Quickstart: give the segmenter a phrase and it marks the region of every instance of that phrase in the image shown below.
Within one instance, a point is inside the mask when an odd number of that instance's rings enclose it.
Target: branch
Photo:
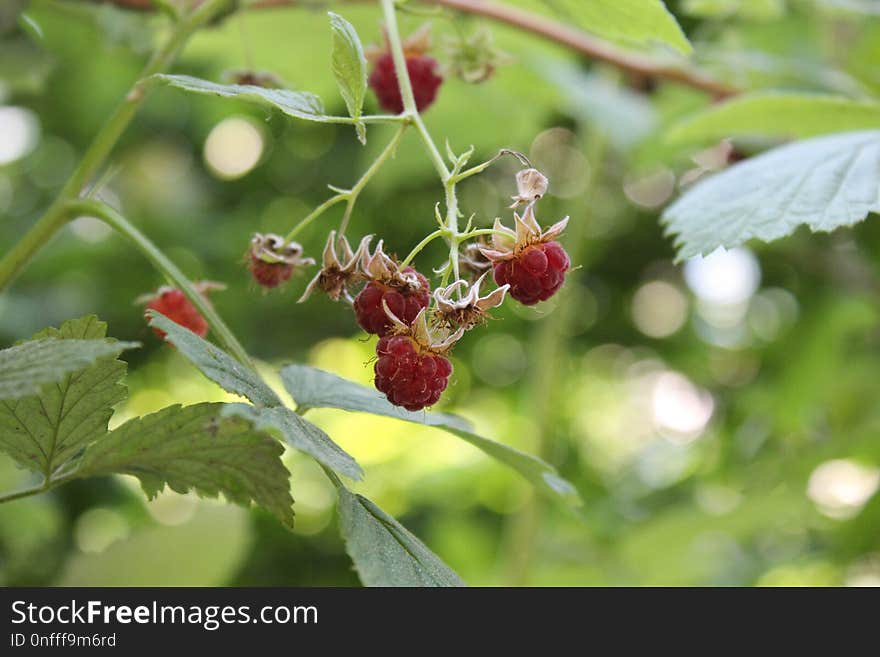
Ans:
[[[604,62],[628,72],[644,76],[664,79],[709,93],[716,99],[722,99],[739,93],[738,89],[693,69],[661,64],[648,57],[617,47],[561,22],[521,9],[489,0],[420,0],[425,3],[446,7],[460,12],[483,16],[526,31],[567,47],[592,59]],[[320,0],[256,0],[248,8],[261,9],[295,6],[310,7],[323,6],[330,3]],[[127,9],[154,10],[152,0],[88,0],[92,2],[110,3]],[[360,2],[365,0],[344,0],[348,2]]]
[[[115,209],[105,203],[92,199],[83,199],[70,202],[67,207],[72,214],[97,217],[108,225],[133,244],[173,286],[182,291],[188,299],[209,323],[221,345],[246,367],[254,368],[247,352],[210,303],[196,289],[192,283],[167,256]]]
[[[659,64],[649,58],[621,49],[560,22],[520,9],[487,0],[422,0],[430,3],[444,6],[463,12],[481,15],[535,34],[568,47],[595,60],[602,61],[629,72],[651,77],[663,78],[707,92],[720,99],[737,94],[738,90],[693,70]]]

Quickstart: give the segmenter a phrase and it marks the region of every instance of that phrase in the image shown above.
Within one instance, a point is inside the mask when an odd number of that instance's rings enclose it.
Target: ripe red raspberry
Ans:
[[[407,335],[383,336],[377,343],[376,351],[378,358],[374,366],[376,388],[385,394],[391,403],[411,411],[417,411],[436,403],[447,386],[452,367],[448,359],[441,355],[429,352],[420,352],[415,341]]]
[[[422,55],[408,55],[406,59],[407,70],[409,75],[417,109],[424,112],[434,101],[438,90],[444,79],[437,72],[437,61],[430,57]],[[375,93],[381,106],[386,110],[393,113],[401,113],[404,109],[391,53],[385,53],[377,58],[374,68],[369,78],[369,84]]]
[[[376,281],[369,282],[357,296],[354,301],[354,308],[358,324],[367,332],[381,336],[385,336],[393,326],[383,307],[383,299],[388,307],[402,322],[409,324],[414,320],[421,309],[429,306],[430,292],[428,280],[420,273],[411,267],[406,267],[403,273],[416,275],[419,285],[418,290],[411,287],[396,287]]]
[[[561,245],[556,240],[529,245],[513,258],[499,261],[494,264],[494,279],[498,285],[510,284],[509,295],[525,305],[533,305],[550,297],[563,285],[566,271],[571,267],[569,257]]]
[[[178,289],[166,287],[160,289],[157,294],[146,306],[146,310],[155,310],[181,326],[187,328],[201,337],[205,336],[208,331],[208,323],[182,292]],[[166,333],[155,327],[154,332],[161,339],[165,339]]]

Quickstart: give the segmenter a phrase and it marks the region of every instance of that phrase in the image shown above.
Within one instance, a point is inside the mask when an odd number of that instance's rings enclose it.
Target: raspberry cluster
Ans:
[[[497,262],[493,270],[495,282],[499,285],[510,285],[509,295],[524,305],[533,305],[550,297],[562,286],[566,273],[570,267],[570,260],[566,252],[557,241],[529,245],[514,258]]]
[[[393,404],[414,412],[437,403],[447,386],[453,369],[447,354],[466,332],[491,320],[491,310],[501,305],[508,294],[522,304],[530,306],[547,299],[559,290],[571,265],[568,255],[556,239],[565,229],[567,218],[544,230],[538,222],[533,209],[548,189],[548,179],[530,166],[516,173],[517,192],[510,209],[526,206],[522,216],[515,211],[513,229],[496,220],[493,228],[473,231],[478,235],[492,238],[466,243],[475,236],[440,230],[427,238],[401,263],[395,256],[386,254],[380,239],[371,253],[372,234],[363,237],[355,250],[344,235],[330,230],[322,255],[320,268],[304,290],[300,303],[319,290],[335,301],[344,300],[352,305],[358,325],[368,333],[377,336],[374,386]],[[316,262],[304,256],[300,244],[274,233],[254,234],[246,255],[247,268],[254,281],[265,290],[280,287],[301,269]],[[432,104],[443,81],[436,61],[425,54],[430,46],[427,29],[423,27],[402,45],[417,107],[421,112]],[[208,331],[208,323],[180,290],[165,287],[145,299],[146,306],[203,337]],[[404,109],[392,55],[387,49],[370,57],[374,67],[368,80],[383,108],[400,114]],[[458,251],[437,271],[444,283],[432,292],[428,279],[408,263],[428,241],[444,234]],[[497,286],[483,294],[480,286],[494,278]],[[245,75],[239,83],[258,84],[264,81]],[[526,156],[504,149],[501,154],[514,155],[527,166]],[[466,153],[455,166],[464,166]],[[164,332],[154,329],[159,338],[166,338]],[[288,232],[295,236],[302,224]]]
[[[508,295],[528,307],[549,298],[559,290],[572,263],[557,238],[566,227],[568,217],[545,229],[536,220],[534,207],[547,192],[549,181],[522,154],[503,148],[498,155],[474,170],[482,171],[502,155],[514,155],[525,167],[516,174],[517,192],[509,209],[525,208],[521,215],[515,212],[513,229],[496,219],[492,229],[471,230],[470,219],[464,233],[446,224],[438,209],[436,215],[442,229],[426,237],[402,262],[385,252],[381,238],[371,253],[372,234],[363,237],[355,250],[344,234],[354,196],[349,192],[349,206],[339,232],[330,231],[322,253],[320,268],[298,301],[303,302],[319,289],[334,301],[344,300],[352,305],[358,326],[377,337],[374,385],[394,404],[414,412],[435,404],[447,387],[453,369],[447,354],[466,332],[491,320],[491,310],[501,305]],[[252,278],[264,291],[279,287],[315,260],[303,256],[303,247],[292,239],[318,211],[305,218],[284,237],[273,233],[254,233],[244,260]],[[444,80],[437,61],[426,54],[432,49],[427,23],[400,44],[418,112],[431,107]],[[446,70],[470,83],[486,80],[504,58],[493,47],[488,33],[477,32],[467,38],[462,37],[447,50],[453,65]],[[365,54],[373,66],[368,81],[383,109],[398,114],[405,110],[391,47],[386,38],[385,47],[368,47]],[[208,334],[208,322],[180,290],[163,288],[143,299],[147,306],[201,336]],[[445,236],[453,250],[445,264],[435,271],[444,282],[432,291],[427,277],[408,264],[429,241]],[[269,74],[241,70],[231,75],[236,84],[274,88],[282,83]],[[450,155],[457,173],[467,162],[474,149],[460,156]],[[218,285],[204,282],[195,287],[201,295]],[[493,279],[497,286],[483,294],[480,286]],[[447,211],[457,212],[455,205],[447,198]],[[166,338],[164,331],[153,329],[160,338]],[[338,201],[343,191],[335,188]]]
[[[437,402],[448,384],[448,380],[453,368],[449,360],[443,355],[421,350],[419,345],[410,337],[405,335],[381,337],[376,346],[377,360],[374,365],[376,388],[385,394],[390,402],[411,411],[420,410]]]

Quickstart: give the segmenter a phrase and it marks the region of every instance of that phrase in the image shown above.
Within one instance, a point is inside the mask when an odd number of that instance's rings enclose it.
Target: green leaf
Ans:
[[[236,99],[276,109],[291,117],[322,123],[339,123],[339,117],[330,117],[326,115],[322,102],[319,97],[311,93],[284,89],[266,88],[251,85],[221,84],[185,75],[156,74],[152,79],[189,92]]]
[[[825,232],[862,221],[868,213],[880,211],[880,130],[834,134],[791,143],[742,162],[698,183],[667,209],[663,216],[669,234],[675,234],[679,260],[710,253],[719,247],[731,248],[754,237],[768,242],[790,234],[800,225],[805,225],[815,232]]]
[[[367,412],[443,429],[470,443],[487,454],[515,470],[545,493],[572,506],[578,506],[582,503],[574,486],[559,476],[553,467],[540,459],[510,447],[475,434],[467,421],[455,415],[440,413],[410,412],[393,405],[379,392],[344,379],[330,373],[303,365],[293,364],[282,369],[281,374],[284,384],[299,406],[301,412],[307,408],[337,408],[342,410]]]
[[[0,401],[0,448],[11,456],[22,466],[48,476],[91,442],[104,435],[115,404],[126,397],[126,387],[120,383],[125,374],[127,364],[112,357],[121,351],[138,345],[105,339],[107,325],[92,315],[66,322],[58,329],[50,328],[35,334],[34,340],[0,352],[0,376],[8,386],[18,378],[18,385],[29,394],[35,389],[28,382],[34,380],[53,382],[41,387],[37,395]],[[22,360],[21,354],[28,354],[28,360]],[[45,377],[34,372],[47,372]]]
[[[351,492],[335,477],[331,476],[339,495],[338,508],[340,516],[340,528],[349,555],[352,559],[364,585],[374,587],[457,587],[465,585],[458,575],[445,564],[416,537],[393,518],[365,497]]]
[[[690,15],[705,18],[726,18],[737,17],[748,20],[759,21],[766,21],[778,19],[785,15],[786,9],[784,0],[685,0],[681,10]]]
[[[880,128],[880,103],[854,100],[843,97],[813,94],[775,93],[770,92],[740,96],[721,104],[715,105],[672,126],[666,136],[668,141],[682,143],[715,140],[743,135],[754,135],[766,137],[804,138],[822,134]]]
[[[322,430],[285,407],[259,408],[243,404],[228,404],[223,415],[241,417],[248,420],[258,429],[278,434],[287,443],[296,449],[308,454],[322,464],[339,473],[357,480],[362,479],[363,471],[356,461],[340,447]]]
[[[356,120],[361,116],[367,85],[367,63],[361,42],[354,27],[340,15],[329,11],[332,36],[332,70],[341,94],[346,104],[350,116]],[[362,144],[366,142],[365,125],[357,120],[356,125],[358,137]]]
[[[693,49],[672,13],[668,11],[662,0],[543,0],[551,9],[559,10],[566,22],[574,21],[580,27],[608,39],[636,45],[644,45],[658,42],[663,43],[685,54],[691,53]]]
[[[222,350],[155,311],[149,311],[151,325],[159,328],[167,334],[166,339],[179,349],[181,353],[209,378],[228,391],[245,397],[258,406],[253,408],[243,404],[228,404],[225,413],[252,421],[260,429],[268,429],[278,434],[291,446],[310,455],[326,466],[353,479],[362,479],[363,472],[355,460],[320,429],[283,406],[282,402],[254,371],[238,362]]]
[[[99,360],[119,354],[123,350],[138,347],[138,342],[121,342],[110,339],[90,338],[78,338],[58,339],[66,336],[40,332],[31,340],[0,351],[0,399],[17,399],[37,394],[44,385],[62,381],[70,374],[90,366]],[[97,323],[96,318],[84,318]]]
[[[201,495],[215,497],[221,493],[232,502],[246,506],[252,502],[270,511],[289,527],[293,525],[292,499],[290,495],[289,473],[281,461],[282,447],[277,441],[256,429],[246,419],[225,416],[223,403],[202,403],[186,407],[174,405],[152,414],[130,420],[87,449],[77,472],[80,477],[111,474],[129,474],[138,477],[147,496],[152,498],[166,486],[181,494],[193,489]]]
[[[166,339],[172,344],[206,376],[228,391],[247,398],[255,404],[263,406],[282,406],[281,401],[253,370],[239,362],[225,352],[186,328],[181,326],[155,311],[151,310],[147,314],[150,319],[150,325],[159,329],[166,333]]]

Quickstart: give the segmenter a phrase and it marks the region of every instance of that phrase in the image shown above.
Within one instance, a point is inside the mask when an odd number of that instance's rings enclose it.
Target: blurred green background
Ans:
[[[880,224],[874,219],[827,236],[800,232],[772,245],[757,244],[676,266],[658,214],[682,185],[727,164],[729,146],[670,147],[663,138],[667,125],[710,102],[705,95],[667,83],[632,79],[510,28],[490,25],[497,45],[511,57],[489,82],[475,86],[449,78],[425,118],[436,139],[460,151],[474,144],[476,162],[507,146],[526,153],[551,179],[550,193],[537,210],[543,224],[572,215],[565,243],[576,266],[562,295],[534,310],[507,303],[488,327],[470,332],[454,352],[455,374],[443,405],[472,419],[483,434],[548,459],[583,493],[582,519],[541,499],[514,474],[448,434],[387,419],[317,410],[313,419],[366,467],[362,491],[416,533],[471,585],[880,585],[880,334],[878,327]],[[326,184],[351,185],[391,135],[390,128],[371,128],[366,149],[347,128],[302,123],[244,104],[160,89],[150,98],[117,149],[102,193],[193,277],[224,281],[229,288],[211,299],[251,352],[266,363],[304,361],[369,384],[373,343],[357,330],[351,311],[322,298],[295,304],[310,274],[267,296],[254,289],[241,261],[253,231],[284,232],[327,196]],[[122,477],[72,483],[48,494],[0,506],[0,584],[11,585],[355,585],[358,581],[336,532],[333,489],[313,461],[288,452],[298,525],[291,534],[265,513],[167,492],[148,504],[135,481]],[[40,214],[168,27],[162,18],[84,2],[4,3],[0,20],[0,252],[10,248]],[[130,396],[110,424],[172,404],[229,398],[147,330],[135,298],[163,283],[144,258],[97,221],[84,216],[53,240],[0,300],[0,346],[71,317],[94,312],[109,323],[111,336],[142,341],[144,348],[128,353]],[[873,2],[806,0],[692,0],[669,3],[696,46],[696,62],[716,76],[747,89],[784,88],[869,96],[880,91],[880,22]],[[219,81],[230,68],[274,71],[293,88],[318,92],[332,114],[346,113],[329,70],[329,30],[323,8],[252,11],[196,35],[175,70]],[[430,230],[441,189],[414,133],[359,199],[349,234],[376,233],[401,256]],[[514,164],[503,162],[460,188],[462,206],[482,226],[508,214]],[[364,4],[341,9],[367,43],[381,40],[379,8]],[[307,253],[316,256],[342,211],[337,206],[300,236]],[[483,26],[481,20],[433,18],[438,60],[446,37]],[[577,23],[577,2],[515,2]],[[0,490],[14,490],[27,477],[0,454]],[[442,263],[443,247],[436,243],[416,260],[423,272]],[[740,156],[764,150],[771,141],[736,142]],[[418,28],[424,17],[404,16],[404,32]],[[23,6],[31,22],[15,20]]]

